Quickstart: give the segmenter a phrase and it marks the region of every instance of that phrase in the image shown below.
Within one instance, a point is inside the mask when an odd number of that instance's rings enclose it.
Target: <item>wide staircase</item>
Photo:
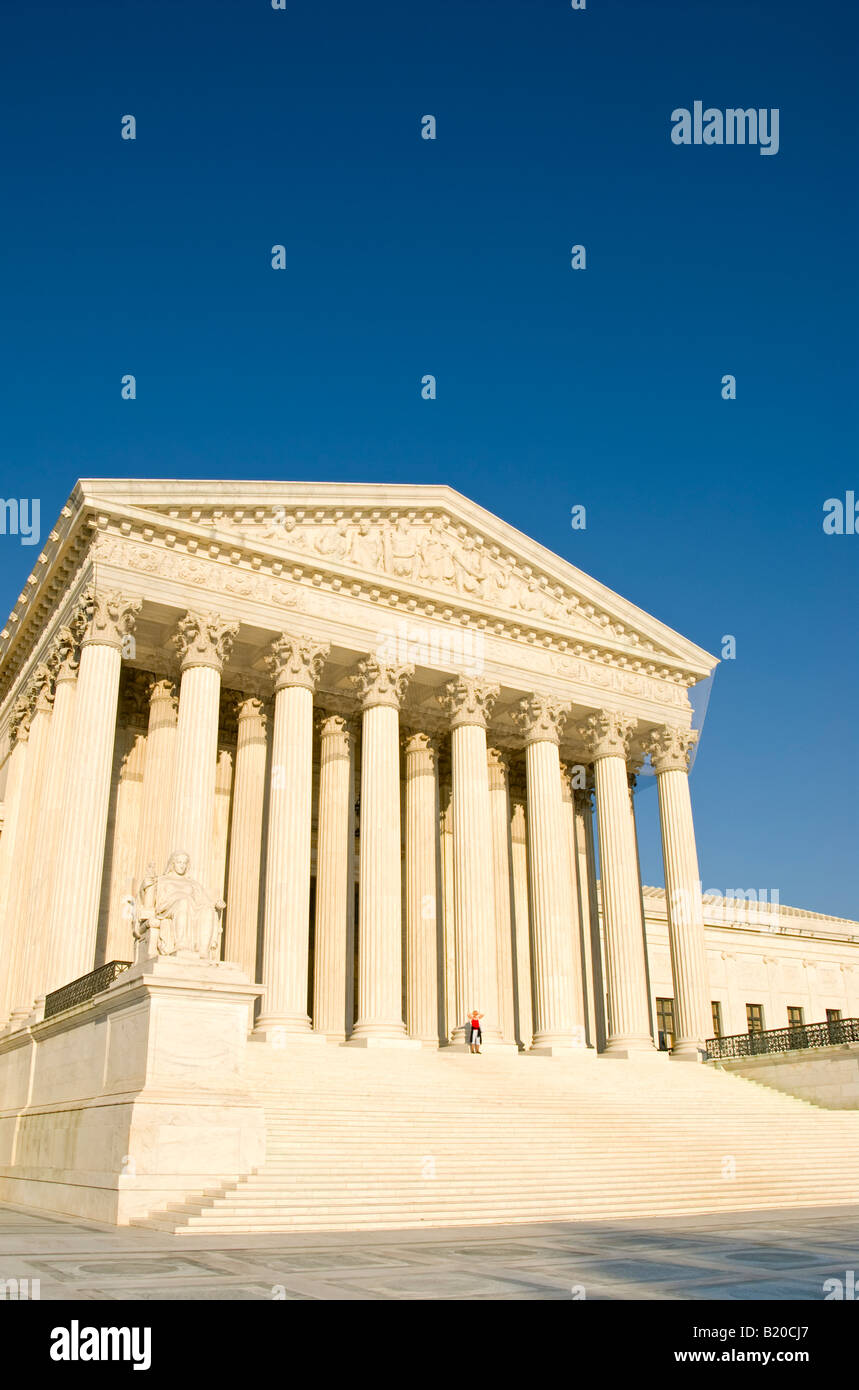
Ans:
[[[854,1202],[859,1200],[859,1112],[829,1111],[706,1066],[671,1061],[664,1054],[637,1061],[417,1051],[371,1050],[300,1044],[278,1049],[253,1041],[247,1048],[249,1080],[267,1115],[267,1157],[263,1168],[140,1221],[149,1229],[192,1234],[198,1232],[265,1233],[637,1217]]]

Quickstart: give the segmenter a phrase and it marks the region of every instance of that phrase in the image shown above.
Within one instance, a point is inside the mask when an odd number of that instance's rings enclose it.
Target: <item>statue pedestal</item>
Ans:
[[[263,1109],[249,1092],[243,1073],[249,1010],[260,991],[235,964],[140,955],[134,965],[95,998],[0,1040],[0,1112],[16,1121],[0,1127],[0,1199],[43,1210],[123,1224],[252,1172],[264,1161],[265,1127]]]

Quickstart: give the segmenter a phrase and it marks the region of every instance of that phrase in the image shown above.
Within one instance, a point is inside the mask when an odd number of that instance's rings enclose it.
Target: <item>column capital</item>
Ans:
[[[593,798],[594,792],[592,787],[578,788],[573,791],[574,806],[576,813],[583,815],[589,816],[593,814]]]
[[[13,742],[25,743],[28,739],[34,708],[32,693],[26,692],[16,699],[10,719],[10,735]]]
[[[262,728],[266,727],[268,711],[265,702],[259,697],[255,695],[246,695],[242,693],[236,693],[235,700],[235,710],[238,723],[249,720],[260,721]]]
[[[408,682],[414,673],[414,668],[411,664],[399,665],[381,663],[372,656],[368,656],[359,662],[357,673],[352,676],[351,680],[363,709],[367,709],[381,705],[399,708],[405,692]]]
[[[239,629],[239,623],[234,620],[227,620],[212,612],[189,611],[178,621],[176,634],[172,640],[180,658],[182,670],[201,666],[210,667],[220,672],[231,651],[234,639]]]
[[[330,643],[318,641],[307,634],[292,634],[283,632],[272,643],[270,653],[265,659],[273,678],[275,691],[291,687],[300,687],[313,691],[317,685],[330,650]]]
[[[61,626],[56,633],[52,653],[56,661],[55,683],[76,680],[80,662],[80,643],[84,628],[83,615],[78,613],[71,624]]]
[[[118,591],[106,591],[90,587],[85,593],[82,602],[85,626],[81,637],[80,646],[106,645],[119,650],[123,649],[126,640],[134,629],[136,616],[142,605],[142,598],[130,598]]]
[[[54,697],[54,679],[55,663],[43,662],[36,665],[30,684],[31,698],[33,712],[51,713]]]
[[[476,725],[485,728],[499,693],[499,686],[478,677],[459,677],[446,684],[443,694],[437,697],[449,717],[452,729],[465,725]]]
[[[438,744],[434,737],[423,731],[411,731],[404,734],[403,741],[403,746],[407,757],[422,755],[429,769],[435,769],[438,764]]]
[[[674,770],[688,771],[691,752],[699,737],[699,730],[691,729],[681,729],[674,726],[666,725],[652,731],[642,741],[643,751],[649,754],[656,773]]]
[[[487,751],[487,762],[490,791],[498,791],[507,790],[509,773],[510,769],[508,760],[503,751],[491,746]]]
[[[151,704],[160,701],[170,702],[175,711],[178,701],[175,682],[170,678],[163,678],[154,675],[150,677],[147,689]]]
[[[522,699],[513,715],[514,722],[525,740],[526,745],[536,742],[550,742],[558,746],[563,726],[570,713],[570,704],[556,696],[533,693]]]
[[[350,756],[353,749],[356,731],[354,721],[342,714],[328,711],[319,711],[317,718],[317,725],[321,740],[326,744],[326,751],[330,755],[333,748],[337,749],[342,756]]]
[[[632,735],[637,727],[638,720],[633,717],[617,711],[604,709],[593,713],[579,726],[579,733],[585,742],[589,756],[595,760],[610,756],[627,758]]]

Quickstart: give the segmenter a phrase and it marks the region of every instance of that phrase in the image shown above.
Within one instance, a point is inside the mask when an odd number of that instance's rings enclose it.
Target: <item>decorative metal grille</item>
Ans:
[[[859,1018],[851,1018],[741,1034],[718,1038],[711,1038],[706,1041],[707,1059],[714,1060],[751,1057],[759,1055],[830,1046],[851,1042],[859,1042]]]
[[[112,961],[52,992],[45,996],[44,1018],[48,1018],[87,1001],[105,989],[122,973],[130,967],[131,962],[123,961]]]

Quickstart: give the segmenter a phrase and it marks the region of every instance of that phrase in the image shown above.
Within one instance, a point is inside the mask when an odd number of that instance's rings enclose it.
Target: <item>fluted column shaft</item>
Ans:
[[[263,981],[266,991],[257,1028],[265,1033],[275,1028],[296,1034],[311,1034],[311,1024],[307,1009],[308,990],[313,720],[313,693],[329,649],[309,638],[283,634],[273,645],[269,663],[275,678],[264,917]]]
[[[534,1050],[560,1050],[584,1047],[583,1018],[577,1000],[572,908],[569,890],[569,853],[564,839],[558,736],[568,708],[550,697],[534,695],[522,701],[516,717],[526,739],[525,757],[528,800],[528,840],[533,958],[534,1004]]]
[[[315,927],[313,1028],[332,1041],[344,1041],[351,1030],[353,1018],[354,898],[354,807],[355,801],[354,738],[347,720],[339,715],[329,715],[321,725]]]
[[[6,947],[8,919],[7,908],[10,888],[13,881],[15,848],[22,820],[20,811],[28,750],[28,740],[26,730],[19,725],[12,735],[14,739],[8,759],[8,766],[4,798],[4,819],[3,832],[0,838],[0,960],[8,959]]]
[[[653,735],[649,747],[657,779],[670,944],[674,983],[675,1042],[674,1055],[698,1057],[712,1030],[712,1018],[699,871],[688,777],[689,752],[697,736],[697,731],[683,731],[667,727]]]
[[[7,908],[10,927],[11,949],[5,964],[8,972],[4,994],[3,1018],[10,1014],[16,1025],[31,1014],[35,993],[30,997],[35,934],[44,928],[34,917],[32,896],[34,859],[38,853],[38,829],[46,775],[52,704],[48,671],[43,669],[38,686],[29,734],[26,784],[22,804],[22,833],[17,843],[14,875]]]
[[[231,824],[225,933],[225,959],[237,963],[252,981],[256,978],[258,952],[261,863],[266,765],[266,720],[263,702],[254,696],[239,701],[237,708],[237,739]]]
[[[650,1016],[637,857],[627,772],[628,743],[637,721],[611,711],[604,711],[590,719],[582,729],[594,758],[607,981],[609,1000],[609,1014],[606,1053],[624,1056],[631,1052],[651,1052]]]
[[[48,980],[56,978],[57,932],[51,930],[49,917],[62,825],[63,795],[63,777],[55,772],[45,780],[43,791],[44,821],[40,831],[40,878],[38,886],[34,919],[38,926],[38,949],[34,977],[36,996],[45,993]],[[78,664],[77,659],[63,663],[56,678],[54,704],[51,718],[48,754],[49,769],[65,769],[74,755],[73,743]]]
[[[117,594],[92,593],[86,600],[87,627],[82,639],[74,712],[71,758],[63,792],[62,825],[56,861],[55,881],[49,918],[50,928],[62,938],[55,976],[45,983],[49,991],[81,976],[93,968],[97,933],[123,645],[132,629],[141,600],[129,600]]]
[[[487,761],[486,722],[499,690],[476,678],[462,678],[447,685],[445,704],[451,716],[452,792],[456,953],[456,1025],[452,1036],[457,1043],[465,1039],[465,1022],[471,1008],[483,1014],[482,1027],[484,1042],[489,1044],[502,1042],[498,987],[492,832]]]
[[[568,873],[562,876],[562,891],[566,900],[564,909],[571,924],[572,937],[574,1010],[583,1045],[593,1045],[593,1032],[588,1025],[587,997],[589,980],[585,947],[585,936],[578,895],[575,815],[570,771],[566,764],[560,764],[561,821],[562,837],[567,853]]]
[[[439,785],[440,809],[439,821],[443,912],[444,961],[443,975],[444,985],[443,1023],[440,1036],[443,1042],[448,1042],[456,1025],[456,950],[452,793],[448,764]]]
[[[517,1041],[525,1049],[529,1049],[533,1039],[533,1016],[528,875],[527,818],[525,801],[517,795],[513,800],[511,808],[510,830],[514,925],[514,970]]]
[[[502,1036],[507,1043],[516,1041],[513,966],[513,935],[514,925],[511,890],[510,814],[507,763],[498,749],[490,749],[488,755],[488,771],[493,860],[494,898],[496,922],[496,943],[499,1007]]]
[[[426,734],[416,733],[407,738],[405,750],[406,888],[407,1031],[411,1037],[436,1046],[439,1040],[438,982],[439,978],[440,865],[439,860],[439,802],[436,746]]]
[[[606,1041],[605,988],[597,894],[593,826],[592,791],[583,789],[574,794],[576,868],[577,872],[577,889],[585,952],[589,960],[587,1000],[588,1019],[592,1040],[599,1051],[604,1050]]]
[[[168,853],[181,852],[188,854],[192,870],[207,889],[211,890],[210,878],[221,676],[220,665],[196,663],[192,656],[190,665],[183,665],[180,688],[173,806],[170,824]]]
[[[170,821],[164,809],[173,807],[177,732],[177,703],[174,683],[166,678],[152,681],[149,692],[150,699],[144,764],[141,813],[136,877],[139,883],[150,865],[154,865],[158,874],[163,872],[169,854],[174,847],[169,843]]]
[[[358,1017],[352,1036],[353,1043],[372,1045],[407,1042],[403,1018],[402,987],[402,904],[400,786],[399,703],[413,668],[381,665],[371,658],[361,663],[356,685],[363,708],[362,725],[360,813]]]

